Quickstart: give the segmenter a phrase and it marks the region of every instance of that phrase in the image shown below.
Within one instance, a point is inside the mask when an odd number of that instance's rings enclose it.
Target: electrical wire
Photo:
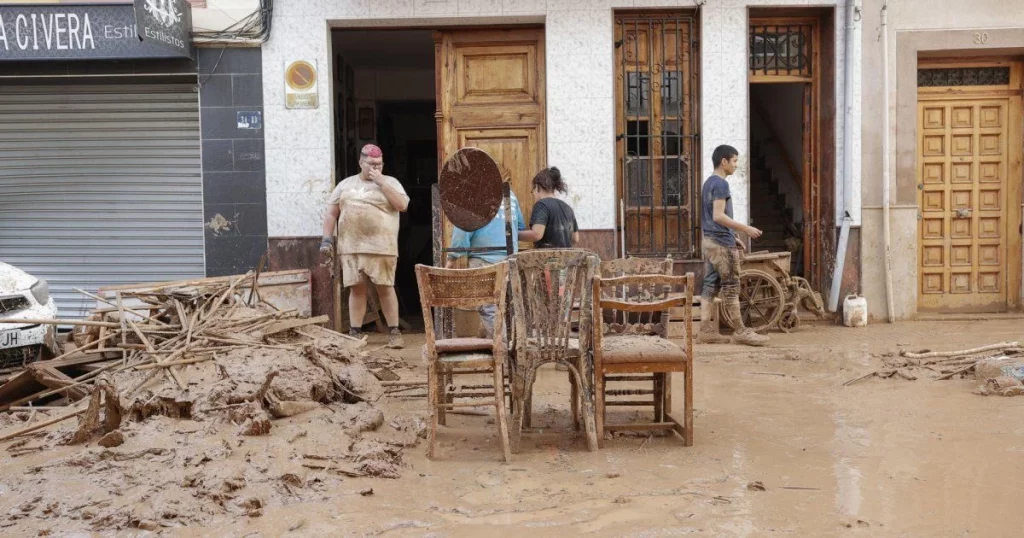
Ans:
[[[220,30],[199,30],[193,32],[193,38],[204,42],[228,40],[232,41],[239,40],[257,40],[262,44],[270,38],[273,16],[273,0],[260,0],[259,6],[255,11],[224,29]]]

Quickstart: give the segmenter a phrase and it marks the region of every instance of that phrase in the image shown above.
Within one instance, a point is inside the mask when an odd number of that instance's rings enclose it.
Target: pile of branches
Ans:
[[[1,411],[60,395],[75,399],[94,392],[94,385],[106,372],[111,374],[132,370],[149,372],[141,381],[121,393],[121,398],[129,398],[157,376],[162,376],[182,390],[186,388],[176,372],[177,368],[214,359],[221,354],[240,348],[300,349],[302,344],[275,339],[276,335],[292,330],[301,333],[301,327],[327,322],[327,316],[300,319],[297,310],[280,310],[259,297],[258,273],[250,272],[244,275],[220,281],[198,281],[187,286],[175,285],[115,293],[112,299],[78,291],[111,307],[98,309],[86,320],[54,320],[50,323],[75,325],[73,336],[77,348],[46,363],[58,363],[77,360],[84,364],[89,362],[88,356],[95,356],[101,361],[89,372],[63,382],[60,387],[39,392],[0,406]],[[32,430],[84,413],[86,409],[79,409],[60,417],[35,425]],[[23,431],[13,435],[4,436],[1,440],[28,432]]]
[[[950,351],[940,351],[900,352],[898,356],[884,357],[882,368],[846,382],[844,387],[871,377],[889,378],[898,377],[906,380],[913,381],[921,377],[931,378],[935,380],[945,380],[974,374],[975,367],[982,361],[996,357],[1024,354],[1024,346],[1019,342],[1004,342],[970,349]]]

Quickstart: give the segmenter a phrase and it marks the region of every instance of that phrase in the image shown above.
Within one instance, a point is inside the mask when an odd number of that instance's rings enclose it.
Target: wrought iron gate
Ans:
[[[700,120],[699,115],[698,11],[690,10],[676,12],[616,13],[616,137],[618,194],[622,205],[619,226],[624,235],[626,255],[695,257],[698,253],[699,205],[693,203],[699,199]]]

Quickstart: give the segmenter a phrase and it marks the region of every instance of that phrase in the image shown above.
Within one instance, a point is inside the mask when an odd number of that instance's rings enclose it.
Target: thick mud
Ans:
[[[512,464],[503,464],[492,416],[453,415],[439,433],[439,458],[425,459],[425,400],[383,396],[374,404],[336,402],[290,418],[273,419],[270,435],[244,436],[232,430],[209,434],[211,423],[156,415],[121,426],[126,439],[121,446],[58,446],[14,456],[12,441],[0,445],[0,523],[6,536],[143,533],[172,536],[474,536],[499,532],[528,532],[535,536],[695,536],[1013,536],[1024,523],[1018,487],[1024,476],[1024,398],[978,397],[974,376],[941,381],[869,378],[847,387],[842,384],[881,367],[885,357],[902,350],[957,349],[1024,338],[1024,320],[976,322],[910,322],[857,329],[806,325],[793,334],[772,334],[770,347],[754,349],[728,345],[700,345],[695,350],[695,446],[683,447],[680,439],[639,434],[608,439],[602,451],[591,453],[570,426],[567,374],[545,366],[537,378],[533,427]],[[417,337],[407,335],[408,349],[386,352],[413,368],[395,370],[405,379],[424,376]],[[373,462],[395,462],[398,478],[366,477],[352,454],[371,454]],[[682,403],[682,382],[674,384],[676,406]]]

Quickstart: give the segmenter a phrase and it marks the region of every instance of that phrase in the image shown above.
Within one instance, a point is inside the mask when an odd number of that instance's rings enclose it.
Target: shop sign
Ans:
[[[167,49],[168,42],[158,44],[160,31],[154,30],[156,37],[140,41],[133,5],[60,5],[0,5],[0,61],[19,60],[80,60],[191,57],[191,45],[188,35],[191,24],[186,14],[185,48]],[[178,45],[173,37],[182,35],[166,31],[162,34]]]
[[[181,56],[190,56],[191,46],[190,40],[191,22],[191,7],[183,0],[134,0],[135,14],[139,40],[147,42]]]

